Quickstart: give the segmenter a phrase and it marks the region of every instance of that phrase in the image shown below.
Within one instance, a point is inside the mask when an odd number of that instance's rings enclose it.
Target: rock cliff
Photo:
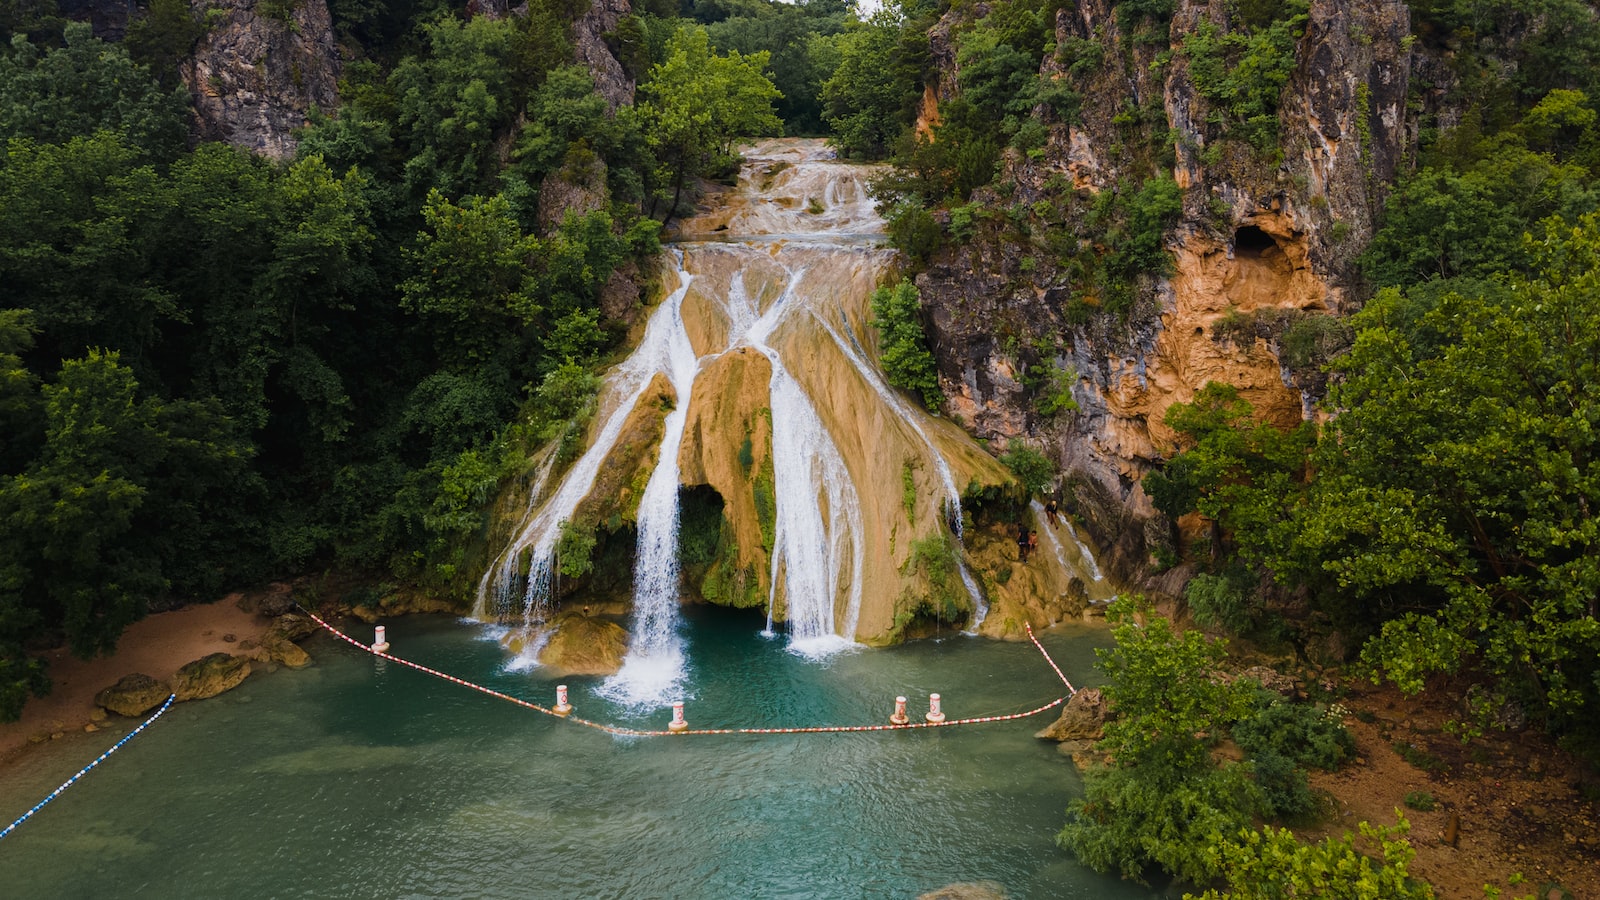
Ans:
[[[271,5],[257,0],[192,0],[197,16],[217,16],[211,31],[196,46],[192,58],[182,65],[182,76],[193,95],[198,131],[203,139],[224,141],[274,159],[292,158],[297,144],[291,131],[304,125],[311,107],[332,111],[338,102],[337,81],[342,70],[326,0],[295,0],[290,4]]]
[[[1184,573],[1156,574],[1152,551],[1170,547],[1176,533],[1139,488],[1142,475],[1176,448],[1163,414],[1213,380],[1234,384],[1262,417],[1289,426],[1309,414],[1325,383],[1314,367],[1287,365],[1281,357],[1278,338],[1298,321],[1350,311],[1360,288],[1351,262],[1373,232],[1383,184],[1393,177],[1408,145],[1407,101],[1411,62],[1408,8],[1396,0],[1313,0],[1292,76],[1281,97],[1277,151],[1262,153],[1224,135],[1190,71],[1181,43],[1206,21],[1225,28],[1227,12],[1223,0],[1178,0],[1167,41],[1131,38],[1108,0],[1084,0],[1057,13],[1057,46],[1098,46],[1098,65],[1045,54],[1041,75],[1069,81],[1081,97],[1081,112],[1070,124],[1041,109],[1050,127],[1046,144],[1029,155],[1008,151],[998,178],[972,196],[972,207],[1010,211],[1009,231],[994,228],[937,255],[918,279],[951,411],[980,437],[1002,441],[1021,437],[1051,454],[1064,472],[1065,505],[1079,514],[1108,551],[1106,563],[1117,578],[1160,593],[1176,589]],[[1069,220],[1098,194],[1156,174],[1170,174],[1182,194],[1182,210],[1165,241],[1173,259],[1167,275],[1140,277],[1125,311],[1096,309],[1101,299],[1073,290],[1069,263],[1041,246],[1052,215]],[[1042,367],[1068,372],[1078,411],[1047,417],[1035,411],[1025,375]],[[953,12],[930,33],[933,60],[944,68],[922,107],[926,119],[954,89]]]

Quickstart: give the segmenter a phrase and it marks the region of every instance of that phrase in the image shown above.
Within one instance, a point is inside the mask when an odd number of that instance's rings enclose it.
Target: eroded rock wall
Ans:
[[[197,17],[215,18],[215,23],[182,67],[182,77],[192,93],[199,136],[206,140],[224,141],[275,160],[289,159],[298,147],[292,131],[305,125],[312,107],[331,112],[337,104],[341,64],[326,0],[295,0],[285,17],[269,16],[258,0],[191,0]]]
[[[1155,170],[1169,172],[1182,192],[1182,214],[1167,238],[1173,261],[1170,275],[1141,278],[1129,313],[1083,315],[1059,261],[1019,240],[975,240],[942,252],[918,278],[950,411],[980,437],[996,441],[1023,439],[1048,452],[1063,468],[1066,506],[1078,513],[1108,552],[1104,561],[1118,579],[1158,593],[1177,589],[1186,573],[1157,574],[1151,551],[1171,545],[1176,529],[1155,511],[1139,485],[1143,475],[1176,447],[1163,418],[1171,404],[1187,401],[1210,380],[1235,384],[1263,418],[1288,426],[1310,414],[1314,399],[1279,360],[1271,330],[1219,329],[1218,324],[1263,312],[1348,313],[1359,286],[1351,262],[1374,230],[1383,184],[1394,177],[1407,144],[1406,102],[1411,61],[1408,9],[1396,0],[1312,0],[1309,23],[1296,51],[1297,67],[1281,98],[1280,150],[1275,164],[1234,141],[1224,141],[1178,47],[1203,21],[1226,22],[1223,0],[1179,0],[1168,44],[1138,41],[1125,34],[1109,0],[1082,0],[1057,14],[1056,41],[1094,41],[1103,52],[1099,65],[1071,75],[1083,100],[1075,123],[1053,122],[1043,151],[1027,156],[1010,151],[994,187],[974,193],[975,207],[1027,211],[1067,187],[1086,197],[1151,174],[1149,159],[1128,149],[1140,139],[1162,148]],[[1047,418],[1036,413],[1022,375],[1029,366],[1053,366],[1075,371],[1077,412]],[[953,65],[949,20],[930,33],[933,59]],[[1047,78],[1069,78],[1065,64],[1047,54],[1040,72]],[[942,72],[937,97],[947,99],[954,77]],[[1128,110],[1141,110],[1142,125],[1129,126]]]

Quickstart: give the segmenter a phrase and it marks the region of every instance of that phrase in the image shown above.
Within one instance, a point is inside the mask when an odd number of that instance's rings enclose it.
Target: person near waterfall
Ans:
[[[1023,525],[1019,523],[1018,528],[1017,540],[1019,556],[1019,562],[1026,563],[1028,557],[1029,551],[1033,545],[1029,530]]]

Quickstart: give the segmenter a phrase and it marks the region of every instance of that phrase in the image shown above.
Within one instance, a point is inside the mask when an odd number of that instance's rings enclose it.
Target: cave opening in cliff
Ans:
[[[1270,251],[1278,249],[1276,240],[1270,235],[1258,227],[1251,225],[1239,227],[1235,232],[1233,245],[1235,258],[1242,257],[1260,258]]]

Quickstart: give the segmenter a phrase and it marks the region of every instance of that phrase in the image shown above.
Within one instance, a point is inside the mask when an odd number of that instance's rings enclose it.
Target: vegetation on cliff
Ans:
[[[187,103],[119,45],[102,43],[81,26],[7,7],[0,82],[0,279],[8,287],[0,315],[0,519],[0,714],[14,715],[28,694],[47,687],[26,650],[65,641],[85,655],[113,647],[124,626],[148,610],[270,575],[331,563],[460,593],[497,484],[518,472],[538,443],[575,436],[597,383],[589,370],[622,338],[640,290],[619,272],[656,249],[657,217],[674,215],[695,178],[725,168],[735,136],[779,128],[765,54],[714,53],[701,30],[677,19],[644,73],[644,103],[610,112],[571,57],[573,9],[536,1],[525,13],[495,19],[430,8],[334,6],[354,54],[337,118],[317,117],[301,136],[299,158],[275,165],[218,143],[185,147]],[[129,47],[149,60],[170,62],[195,36],[162,5]]]

